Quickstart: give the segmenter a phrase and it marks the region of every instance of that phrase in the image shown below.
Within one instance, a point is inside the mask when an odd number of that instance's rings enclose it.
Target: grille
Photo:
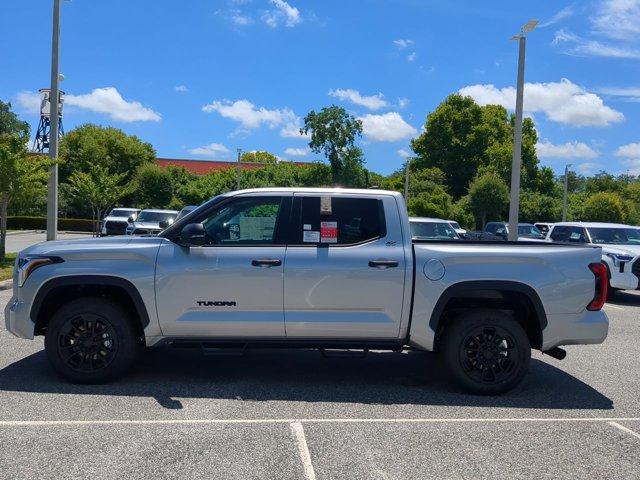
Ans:
[[[124,235],[126,230],[127,224],[126,222],[107,221],[105,225],[106,233],[108,235]]]

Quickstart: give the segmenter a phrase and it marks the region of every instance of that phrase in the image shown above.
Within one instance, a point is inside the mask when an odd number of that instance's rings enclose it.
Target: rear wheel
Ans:
[[[126,372],[133,364],[140,350],[140,343],[131,319],[127,312],[116,303],[106,299],[97,297],[85,297],[70,302],[61,307],[51,319],[45,338],[45,348],[48,359],[56,372],[65,378],[75,383],[101,383],[117,378]]]
[[[488,310],[482,310],[462,314],[446,326],[441,345],[441,350],[448,369],[454,382],[464,390],[472,393],[489,395],[503,393],[515,387],[522,379],[526,373],[530,362],[531,348],[526,332],[512,317],[500,311]]]

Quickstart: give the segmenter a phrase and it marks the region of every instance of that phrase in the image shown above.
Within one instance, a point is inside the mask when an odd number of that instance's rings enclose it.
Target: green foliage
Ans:
[[[247,152],[243,152],[241,156],[241,162],[257,163],[270,164],[275,164],[278,160],[276,156],[271,153],[266,151],[259,151]]]
[[[509,190],[503,179],[495,172],[488,171],[473,180],[469,188],[468,198],[470,208],[475,217],[477,227],[482,229],[487,221],[499,220],[509,204]]]
[[[8,216],[8,228],[12,230],[46,230],[46,217],[36,216]],[[93,231],[94,224],[92,220],[79,218],[58,218],[58,226],[59,230],[66,231],[89,232]]]
[[[589,196],[584,205],[583,214],[583,220],[588,221],[622,223],[626,222],[627,214],[626,205],[617,193],[603,191]]]
[[[347,112],[344,108],[333,105],[323,108],[320,112],[310,111],[304,119],[304,125],[300,131],[304,134],[312,133],[309,146],[314,153],[323,153],[328,160],[331,166],[333,181],[338,184],[345,186],[352,186],[351,182],[360,180],[360,174],[352,174],[351,170],[355,168],[359,170],[364,162],[361,150],[355,146],[355,141],[362,133],[362,122]]]
[[[445,191],[443,187],[438,186],[437,188],[422,192],[414,196],[410,196],[407,205],[410,216],[433,217],[447,219],[452,216],[452,203],[451,196]]]
[[[140,208],[162,208],[170,203],[173,197],[174,178],[170,172],[154,164],[145,164],[138,169],[135,179],[135,204]]]
[[[92,167],[97,165],[103,167],[109,174],[124,174],[131,176],[142,164],[154,162],[156,153],[151,144],[143,142],[137,137],[125,134],[122,130],[90,124],[85,124],[67,133],[61,140],[59,153],[60,159],[59,173],[61,182],[66,182],[73,172],[90,172]]]
[[[540,221],[553,222],[561,220],[562,210],[562,203],[560,199],[549,195],[545,195],[535,191],[523,190],[520,196],[520,205],[519,218],[520,222],[534,223]]]

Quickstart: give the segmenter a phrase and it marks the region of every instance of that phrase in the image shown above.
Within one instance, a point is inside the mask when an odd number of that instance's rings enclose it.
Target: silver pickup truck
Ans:
[[[565,353],[559,345],[601,343],[607,335],[608,319],[602,309],[606,296],[606,275],[599,248],[541,243],[412,241],[408,216],[401,194],[377,190],[277,188],[236,191],[213,198],[154,237],[118,237],[42,243],[20,252],[15,266],[13,294],[5,312],[7,330],[27,340],[44,334],[46,355],[57,372],[73,382],[102,382],[116,378],[133,366],[142,348],[163,345],[217,348],[241,346],[400,350],[406,347],[440,352],[454,382],[467,391],[489,394],[504,392],[516,385],[527,373],[532,347],[562,359]]]

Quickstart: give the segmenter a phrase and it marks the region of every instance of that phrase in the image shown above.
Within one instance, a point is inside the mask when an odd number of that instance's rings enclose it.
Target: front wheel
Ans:
[[[483,310],[461,314],[446,326],[441,345],[443,358],[454,382],[463,389],[471,393],[490,395],[503,393],[515,387],[522,379],[526,373],[530,362],[531,348],[526,332],[512,317],[500,311]]]
[[[57,373],[74,383],[102,383],[116,378],[122,375],[133,365],[140,349],[140,343],[130,315],[116,303],[106,299],[97,297],[84,297],[72,301],[62,306],[52,317],[45,338],[45,351],[52,366]]]

